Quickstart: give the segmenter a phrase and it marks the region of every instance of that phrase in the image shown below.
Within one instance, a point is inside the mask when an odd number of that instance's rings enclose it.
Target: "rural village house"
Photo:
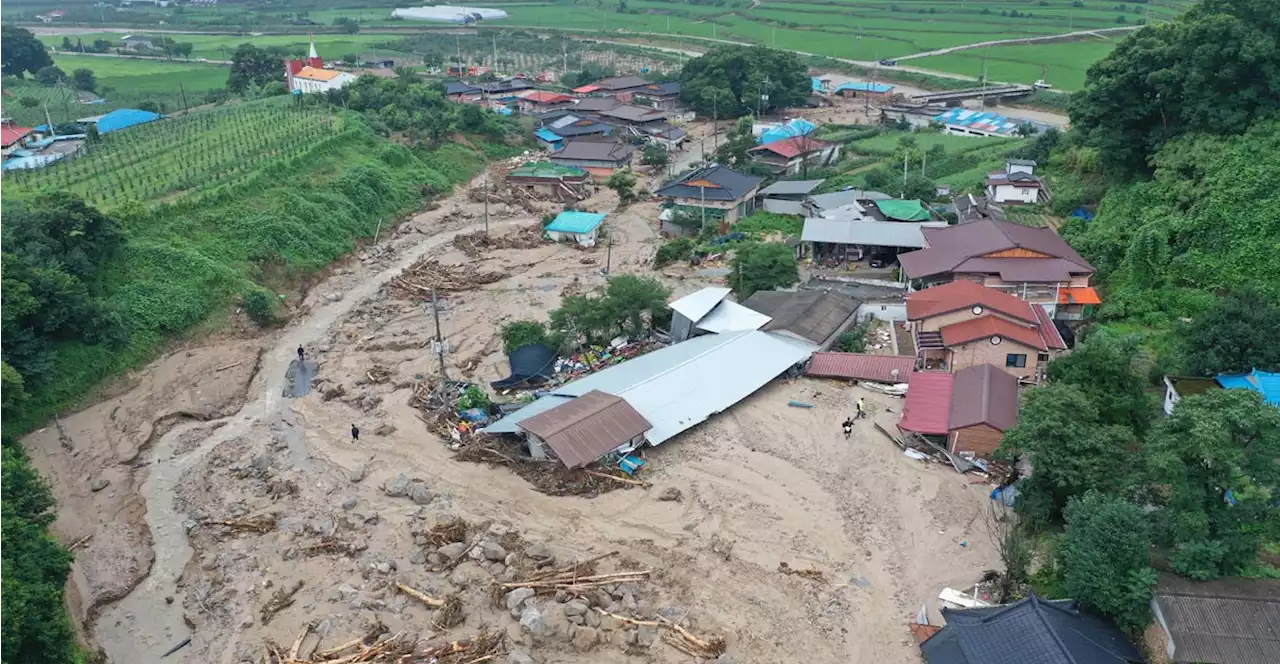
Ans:
[[[1267,664],[1280,661],[1280,580],[1266,579],[1227,578],[1204,582],[1194,581],[1167,573],[1161,573],[1151,603],[1154,621],[1145,634],[1145,640],[1154,662],[1214,664]]]
[[[816,139],[807,134],[764,144],[750,150],[753,161],[768,168],[777,175],[788,175],[800,173],[809,167],[818,168],[834,163],[839,157],[839,145]]]
[[[952,453],[969,452],[988,458],[999,446],[1005,432],[1018,422],[1018,378],[990,364],[980,364],[962,369],[953,374],[935,371],[914,372],[910,374],[902,419],[899,425],[901,429],[934,436],[946,436],[946,448]]]
[[[986,182],[986,196],[996,203],[1034,204],[1049,200],[1049,190],[1042,179],[1034,175],[1036,161],[1020,159],[1008,159],[1006,163],[1006,170],[989,173]]]
[[[1090,281],[1095,269],[1050,228],[1035,228],[993,219],[979,220],[944,228],[922,230],[926,248],[898,256],[904,273],[912,288],[926,288],[938,284],[962,280],[969,281],[1006,292],[1029,302],[1045,305],[1055,318],[1078,321],[1083,315],[1083,307],[1101,302]]]
[[[561,166],[569,166],[581,168],[598,178],[606,178],[615,171],[630,166],[635,147],[616,140],[605,141],[587,140],[570,140],[565,142],[562,149],[549,157],[550,161]]]
[[[958,281],[912,293],[907,296],[907,312],[917,352],[925,368],[953,371],[984,364],[994,364],[1022,380],[1036,382],[1042,378],[1049,360],[1067,350],[1067,345],[1043,306],[1029,303],[997,290],[966,281]]]
[[[943,608],[942,614],[947,624],[919,645],[925,664],[1143,664],[1144,658],[1115,625],[1082,611],[1074,600],[1044,600],[1033,593],[1030,597],[1009,605],[960,609]]]
[[[705,219],[707,223],[717,222],[721,224],[722,230],[727,230],[728,225],[754,212],[754,201],[761,179],[734,171],[718,164],[712,164],[665,184],[655,192],[656,196],[664,200],[664,206],[699,219]]]
[[[587,185],[591,176],[583,169],[573,166],[562,166],[548,162],[528,162],[509,172],[506,179],[508,185],[564,202],[583,200],[588,194]]]
[[[549,237],[556,242],[568,241],[576,243],[582,246],[594,246],[597,240],[599,228],[607,216],[606,214],[574,211],[564,211],[557,216],[545,229]]]

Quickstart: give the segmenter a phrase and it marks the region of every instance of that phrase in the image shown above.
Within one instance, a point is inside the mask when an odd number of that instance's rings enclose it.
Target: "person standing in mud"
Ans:
[[[861,419],[866,417],[865,404],[864,399],[860,397],[856,403],[856,415],[855,419]]]
[[[354,424],[352,424],[351,428],[352,444],[359,444],[359,437],[360,431],[358,427]]]
[[[305,353],[304,349],[301,344],[297,349],[298,362],[301,364],[305,361]]]

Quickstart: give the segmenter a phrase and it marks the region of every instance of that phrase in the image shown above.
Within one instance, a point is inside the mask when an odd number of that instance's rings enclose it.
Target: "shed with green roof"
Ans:
[[[506,179],[510,186],[517,187],[526,191],[563,202],[583,200],[588,194],[586,185],[590,178],[590,174],[582,168],[557,164],[550,162],[527,162],[509,172]]]

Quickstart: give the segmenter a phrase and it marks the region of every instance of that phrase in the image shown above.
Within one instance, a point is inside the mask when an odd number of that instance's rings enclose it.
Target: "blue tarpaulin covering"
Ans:
[[[886,93],[894,89],[895,86],[881,83],[857,82],[847,82],[837,87],[835,91],[837,93],[848,90],[858,92]]]
[[[601,224],[607,215],[602,213],[594,213],[571,211],[566,211],[557,216],[546,228],[547,231],[574,234],[586,234],[590,233]]]
[[[117,109],[101,116],[96,123],[97,130],[101,134],[107,133],[162,119],[163,115],[139,109]]]
[[[1234,375],[1223,374],[1216,377],[1216,381],[1225,389],[1250,389],[1260,393],[1266,402],[1280,408],[1280,373],[1273,373],[1265,372],[1254,369],[1251,373]]]
[[[806,135],[816,130],[816,125],[802,118],[797,118],[787,122],[780,126],[765,132],[761,135],[760,140],[761,145],[766,145],[778,141],[800,136]]]

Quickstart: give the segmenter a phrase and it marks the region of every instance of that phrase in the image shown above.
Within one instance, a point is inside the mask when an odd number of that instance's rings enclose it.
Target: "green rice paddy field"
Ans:
[[[1141,3],[1092,0],[764,0],[751,0],[500,0],[462,4],[506,9],[510,17],[490,23],[495,26],[574,30],[623,35],[635,32],[758,43],[791,50],[865,61],[887,59],[988,41],[1044,36],[1167,21],[1189,7],[1195,0],[1147,0]],[[226,29],[243,24],[244,30],[304,32],[308,27],[287,24],[298,15],[325,27],[341,16],[360,20],[362,31],[357,35],[321,34],[322,56],[335,59],[348,53],[396,55],[375,47],[392,39],[377,30],[447,27],[436,23],[389,20],[395,0],[387,0],[387,6],[313,9],[300,0],[296,9],[286,0],[264,8],[236,5],[208,8],[146,9],[145,19],[184,29]],[[985,67],[990,79],[1028,83],[1044,77],[1057,89],[1079,89],[1089,65],[1105,55],[1125,33],[1083,35],[1079,41],[979,48],[903,61],[904,65],[977,77]],[[300,53],[306,49],[306,36],[298,35],[183,35],[176,38],[195,44],[194,58],[227,59],[238,43],[283,46]],[[47,44],[60,45],[61,37],[44,37]],[[103,35],[83,35],[86,42]],[[115,42],[120,35],[104,36]]]

